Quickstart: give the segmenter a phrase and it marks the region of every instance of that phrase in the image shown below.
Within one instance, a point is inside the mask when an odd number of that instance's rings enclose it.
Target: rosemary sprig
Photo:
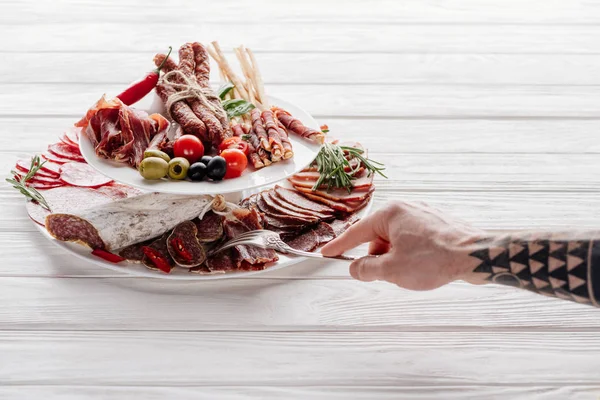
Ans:
[[[320,150],[314,162],[320,175],[317,181],[312,188],[313,192],[323,185],[327,185],[327,190],[334,188],[346,188],[350,194],[353,187],[352,181],[356,178],[356,174],[362,166],[367,170],[369,175],[376,173],[383,177],[388,178],[382,172],[385,168],[382,163],[369,159],[363,155],[364,151],[357,148],[346,146],[341,146],[330,143],[325,143]],[[349,160],[356,159],[360,161],[353,167]],[[346,152],[349,156],[347,159]]]
[[[22,178],[18,180],[15,178],[7,178],[6,181],[28,198],[38,203],[47,210],[51,212],[51,210],[49,206],[44,198],[35,188],[27,186],[26,182],[34,176],[41,167],[45,164],[46,160],[42,161],[38,155],[37,155],[32,158],[30,167],[28,173]],[[15,177],[19,175],[15,170],[10,170],[11,174]]]

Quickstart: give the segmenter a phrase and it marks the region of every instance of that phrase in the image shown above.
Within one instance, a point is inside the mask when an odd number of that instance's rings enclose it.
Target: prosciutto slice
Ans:
[[[143,158],[143,154],[156,134],[166,129],[169,124],[167,120],[158,114],[149,115],[143,111],[134,109],[125,105],[118,99],[108,100],[103,96],[76,125],[84,128],[83,133],[92,143],[96,153],[99,157],[125,163],[137,168]]]

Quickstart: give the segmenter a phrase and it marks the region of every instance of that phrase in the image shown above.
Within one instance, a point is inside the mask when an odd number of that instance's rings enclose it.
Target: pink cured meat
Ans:
[[[70,129],[66,131],[65,131],[64,135],[66,139],[70,142],[74,144],[78,147],[80,132],[81,132],[81,128],[74,127]]]
[[[314,201],[312,201],[303,196],[296,190],[288,189],[278,185],[276,185],[274,189],[276,193],[281,199],[298,207],[312,211],[329,214],[335,212],[332,208]]]
[[[33,183],[37,184],[46,185],[62,185],[64,184],[60,179],[52,177],[42,176],[37,173],[27,181],[27,184]],[[25,174],[26,173],[22,173],[15,176],[15,179],[19,180],[19,181],[24,178]],[[22,171],[18,171],[16,172],[20,172]]]
[[[359,202],[364,200],[369,197],[374,190],[373,186],[370,187],[368,191],[358,191],[354,190],[350,193],[345,189],[333,189],[329,191],[323,190],[312,191],[311,188],[307,188],[294,185],[297,190],[303,193],[321,197],[327,199],[338,202]],[[292,180],[292,184],[294,183]]]
[[[74,161],[75,160],[63,158],[51,153],[47,152],[42,154],[42,157],[46,160],[53,162],[53,163],[61,165],[65,163]]]
[[[54,167],[57,165],[46,161],[38,171],[36,172],[35,176],[42,176],[50,178],[55,178],[57,179],[60,175],[58,171],[58,167]],[[16,164],[16,171],[23,174],[23,175],[28,173],[32,161],[24,160],[18,160]]]
[[[60,179],[64,182],[73,186],[84,187],[97,187],[105,185],[113,181],[111,179],[99,173],[90,166],[88,164],[76,162],[64,163],[59,171],[61,172]]]
[[[48,152],[58,157],[75,161],[85,162],[78,149],[76,151],[71,147],[63,143],[55,143],[48,146]]]
[[[307,172],[301,172],[294,175],[289,180],[294,186],[298,186],[306,188],[312,188],[317,181],[319,177],[320,173],[313,171]],[[353,187],[352,191],[370,191],[373,183],[374,174],[369,174],[364,173],[356,179],[352,180]]]
[[[370,196],[359,202],[346,202],[336,201],[329,199],[313,194],[312,195],[310,190],[307,191],[302,194],[309,199],[315,201],[322,203],[336,210],[346,213],[353,213],[361,209],[369,203]]]
[[[64,134],[59,138],[60,140],[60,141],[66,145],[71,149],[76,152],[79,151],[79,146],[75,143],[71,142],[69,138]]]

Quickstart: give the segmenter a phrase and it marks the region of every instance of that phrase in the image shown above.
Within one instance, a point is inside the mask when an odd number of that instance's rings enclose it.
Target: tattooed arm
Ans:
[[[331,256],[340,254],[363,243],[369,243],[369,254],[378,256],[365,257],[351,264],[350,273],[354,278],[365,281],[384,280],[408,289],[419,290],[434,289],[455,280],[464,280],[475,284],[494,283],[518,287],[545,295],[597,306],[600,301],[600,232],[574,233],[532,233],[504,236],[491,236],[460,221],[454,220],[423,204],[396,203],[389,205],[351,227],[343,234],[322,249],[323,254]]]

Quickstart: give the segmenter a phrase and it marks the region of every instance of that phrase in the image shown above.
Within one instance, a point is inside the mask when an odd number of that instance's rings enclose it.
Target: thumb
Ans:
[[[366,282],[378,280],[385,280],[385,276],[387,275],[387,270],[389,263],[389,254],[379,256],[377,255],[372,255],[366,256],[354,261],[350,266],[349,271],[351,276],[355,279]]]

